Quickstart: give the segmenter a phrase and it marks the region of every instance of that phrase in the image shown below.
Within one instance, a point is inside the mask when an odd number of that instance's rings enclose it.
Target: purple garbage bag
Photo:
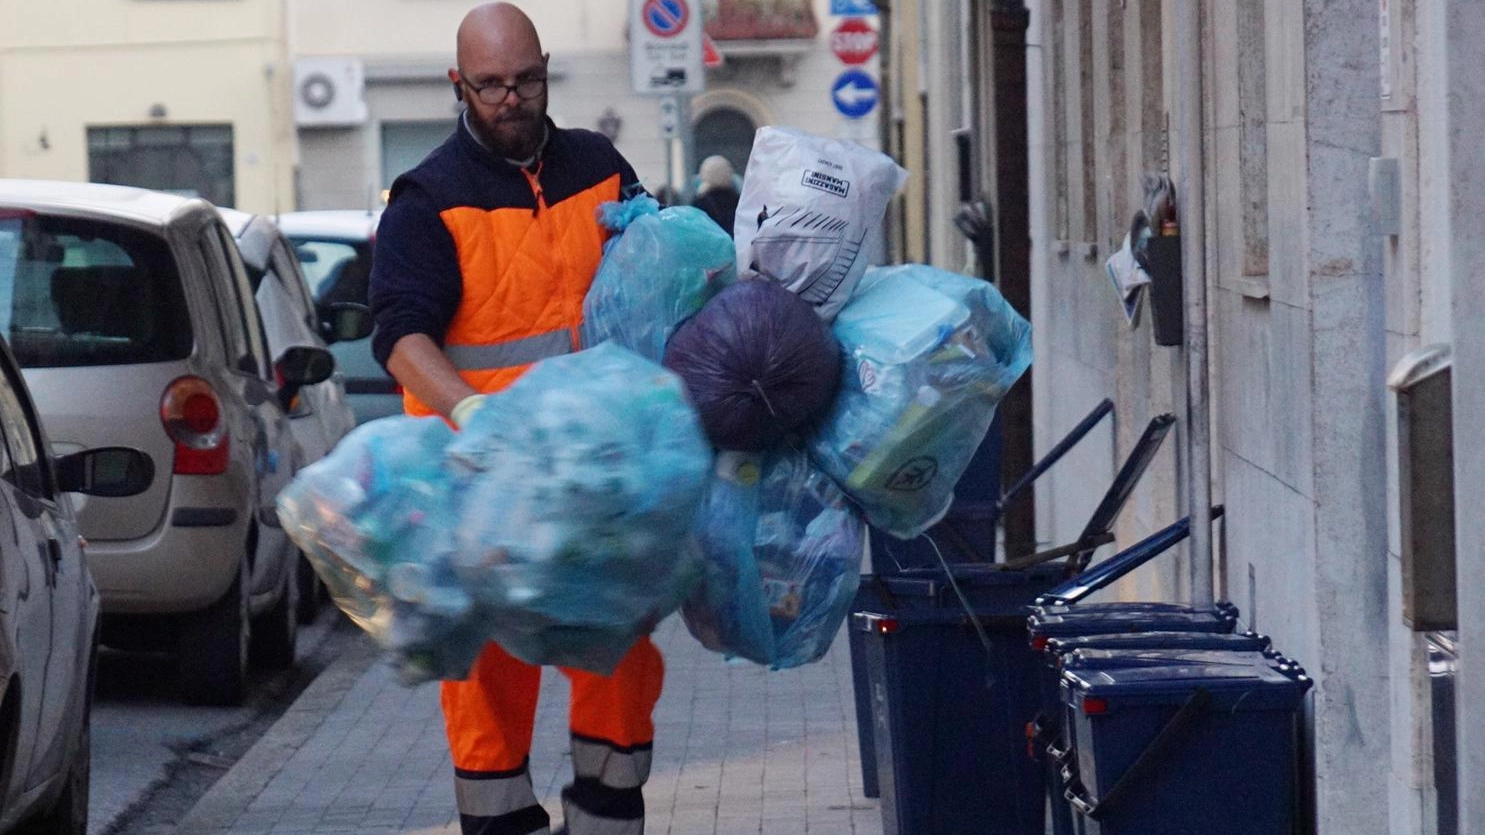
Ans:
[[[709,439],[717,448],[741,451],[763,451],[778,443],[786,434],[803,428],[829,408],[839,386],[842,353],[834,335],[808,302],[773,281],[751,279],[725,288],[677,328],[667,344],[663,364],[683,379]]]

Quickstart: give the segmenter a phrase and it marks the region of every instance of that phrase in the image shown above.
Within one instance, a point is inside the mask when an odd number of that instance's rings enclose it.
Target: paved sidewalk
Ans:
[[[751,663],[728,663],[692,639],[677,616],[664,622],[654,637],[667,661],[666,688],[656,712],[657,735],[652,776],[646,788],[647,835],[810,833],[814,835],[881,835],[880,804],[862,796],[849,659],[844,632],[824,660],[797,669],[773,673]],[[333,664],[177,825],[177,835],[458,835],[451,774],[436,685],[403,688],[364,635],[354,650]],[[566,732],[567,682],[556,670],[546,670],[531,765],[536,792],[557,825],[561,817],[559,791],[571,775]]]

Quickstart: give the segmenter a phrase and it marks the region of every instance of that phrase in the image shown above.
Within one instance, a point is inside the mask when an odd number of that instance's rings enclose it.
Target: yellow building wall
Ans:
[[[237,207],[263,213],[292,206],[294,142],[284,21],[280,0],[50,0],[44,3],[7,3],[0,31],[0,176],[84,181],[89,174],[86,141],[88,127],[202,124],[232,124]],[[164,109],[164,117],[150,116],[156,104]]]

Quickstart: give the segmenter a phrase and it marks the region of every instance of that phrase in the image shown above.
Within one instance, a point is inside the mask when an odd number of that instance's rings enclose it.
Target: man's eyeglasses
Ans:
[[[515,84],[504,84],[492,82],[477,86],[469,82],[460,72],[460,82],[467,86],[481,102],[488,105],[497,105],[503,103],[510,92],[514,92],[519,100],[533,100],[544,92],[548,80],[545,76],[518,80]]]

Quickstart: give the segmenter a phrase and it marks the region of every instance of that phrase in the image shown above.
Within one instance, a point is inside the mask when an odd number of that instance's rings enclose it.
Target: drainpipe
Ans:
[[[1177,205],[1182,243],[1186,377],[1187,504],[1191,519],[1190,564],[1191,603],[1198,607],[1211,607],[1213,600],[1211,521],[1211,454],[1206,303],[1202,111],[1201,16],[1199,3],[1180,2],[1173,4],[1175,37],[1177,48],[1175,120],[1179,132],[1177,185]]]
[[[991,46],[993,121],[995,157],[995,214],[998,249],[994,271],[1001,295],[1029,321],[1031,317],[1031,237],[1029,219],[1029,173],[1026,33],[1030,24],[1030,13],[1023,0],[996,0],[990,11],[993,42]],[[1003,444],[1001,458],[1002,486],[1011,486],[1034,465],[1033,433],[1032,366],[1000,402]],[[1034,495],[1028,494],[1005,509],[1002,521],[1006,559],[1027,555],[1037,550]]]

